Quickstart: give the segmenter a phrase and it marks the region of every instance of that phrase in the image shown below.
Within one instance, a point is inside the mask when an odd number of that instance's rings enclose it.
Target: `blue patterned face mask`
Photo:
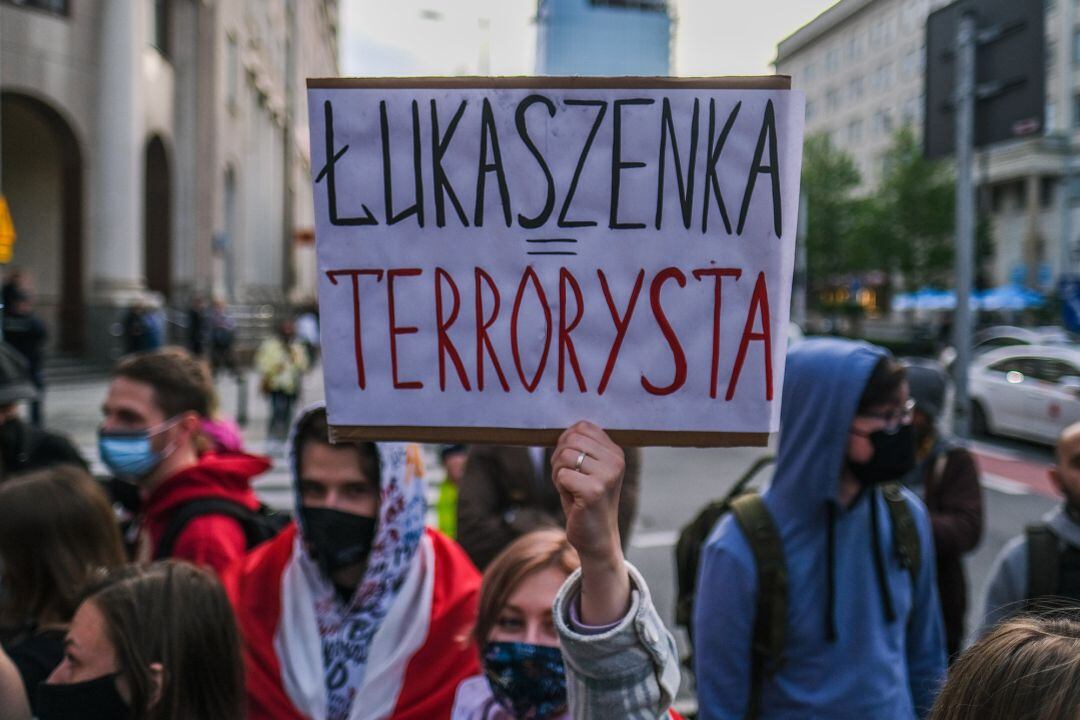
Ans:
[[[172,445],[160,453],[153,450],[151,441],[154,436],[169,429],[179,422],[179,418],[168,420],[155,427],[132,431],[109,431],[98,429],[98,449],[101,460],[116,477],[140,479],[148,475],[166,458],[174,451],[176,446]]]
[[[565,671],[561,652],[558,647],[536,645],[517,642],[491,642],[485,646],[482,660],[485,673],[495,699],[506,710],[520,720],[546,720],[566,711],[567,707],[567,695]]]

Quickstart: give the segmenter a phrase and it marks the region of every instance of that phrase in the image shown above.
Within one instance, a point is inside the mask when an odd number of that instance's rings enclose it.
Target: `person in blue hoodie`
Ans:
[[[903,369],[884,350],[864,343],[833,339],[812,339],[795,346],[788,354],[776,471],[763,500],[778,529],[788,576],[785,635],[781,662],[760,678],[759,706],[751,711],[752,652],[758,585],[754,552],[734,517],[728,513],[713,530],[703,550],[694,619],[697,680],[701,720],[742,720],[746,717],[836,720],[909,720],[927,715],[947,666],[929,517],[922,503],[908,490],[901,491],[915,523],[921,552],[916,574],[905,567],[895,546],[889,508],[879,484],[899,479],[914,466],[912,411]]]

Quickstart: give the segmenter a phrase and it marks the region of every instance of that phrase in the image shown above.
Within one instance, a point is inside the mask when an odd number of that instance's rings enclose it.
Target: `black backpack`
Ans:
[[[756,461],[737,481],[727,495],[708,504],[680,533],[675,552],[678,589],[676,603],[676,623],[687,630],[690,652],[684,663],[692,673],[694,636],[692,622],[698,570],[702,550],[711,531],[723,516],[730,512],[739,524],[750,546],[755,559],[758,589],[751,649],[751,687],[747,718],[758,718],[765,678],[774,674],[783,665],[788,597],[788,577],[780,533],[770,512],[759,494],[747,488],[751,480],[765,467],[774,461],[774,457],[766,456]],[[880,486],[889,511],[895,548],[903,566],[908,570],[913,583],[917,578],[921,562],[921,546],[914,518],[897,482]]]
[[[158,544],[154,556],[155,560],[171,557],[176,540],[187,525],[196,518],[209,515],[220,515],[232,518],[240,524],[245,534],[246,549],[250,550],[256,546],[277,536],[291,520],[287,513],[278,513],[262,503],[256,511],[236,501],[223,498],[199,498],[182,504],[176,507]]]
[[[1026,527],[1028,566],[1026,612],[1051,612],[1066,609],[1070,615],[1080,614],[1076,609],[1080,604],[1080,548],[1060,541],[1055,533],[1043,523]]]

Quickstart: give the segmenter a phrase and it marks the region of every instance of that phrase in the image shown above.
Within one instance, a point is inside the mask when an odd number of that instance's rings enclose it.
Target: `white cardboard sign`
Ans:
[[[781,78],[686,81],[655,79],[480,79],[466,80],[309,80],[309,103],[325,383],[329,415],[338,437],[548,443],[578,418],[592,420],[626,444],[759,445],[778,428],[794,255],[805,99]]]

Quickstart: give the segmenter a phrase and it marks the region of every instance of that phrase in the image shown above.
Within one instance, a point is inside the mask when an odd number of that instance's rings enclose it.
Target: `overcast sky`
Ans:
[[[344,75],[444,75],[481,73],[486,54],[490,74],[507,75],[532,74],[534,69],[536,0],[342,0],[341,68]],[[672,0],[677,15],[673,73],[680,75],[748,75],[770,73],[777,42],[836,2],[832,0]]]

